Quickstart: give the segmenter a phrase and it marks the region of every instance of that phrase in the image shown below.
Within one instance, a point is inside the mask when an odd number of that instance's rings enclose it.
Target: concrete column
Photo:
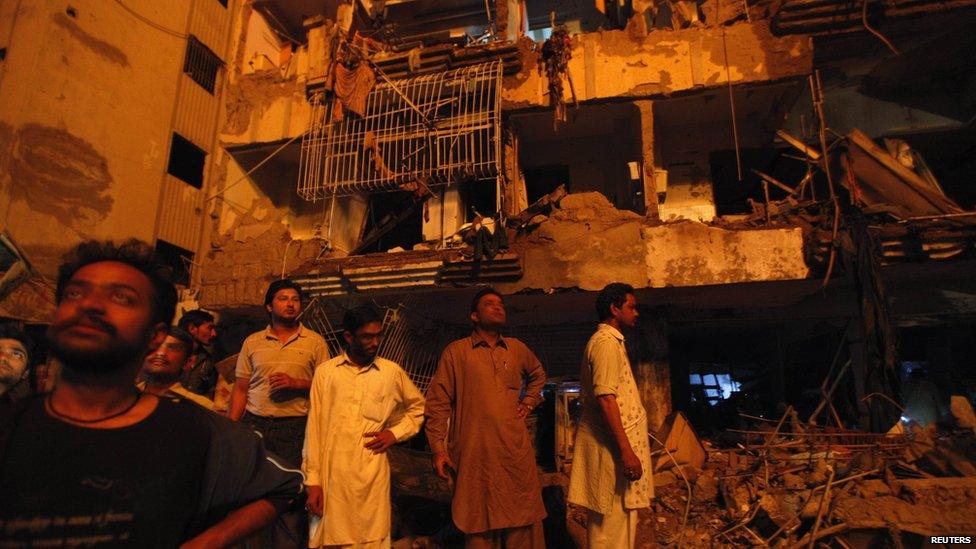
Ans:
[[[498,33],[508,41],[516,41],[522,34],[522,28],[519,26],[522,0],[495,0],[495,27]]]
[[[668,330],[667,321],[661,318],[649,318],[649,313],[641,319],[638,334],[638,359],[635,370],[636,379],[644,407],[647,412],[650,429],[658,430],[666,417],[672,411],[670,370],[668,360]]]
[[[639,100],[634,102],[640,113],[640,143],[642,163],[642,175],[644,187],[645,216],[652,219],[659,219],[658,196],[658,190],[656,186],[654,174],[655,165],[654,154],[654,123],[652,101],[648,100]]]
[[[863,325],[859,322],[851,322],[845,334],[848,345],[848,350],[851,361],[851,375],[853,376],[858,418],[858,429],[868,430],[870,426],[870,412],[869,405],[862,400],[867,393],[866,386],[866,379],[869,366]]]
[[[504,174],[501,185],[503,209],[508,216],[516,215],[528,207],[527,192],[524,179],[520,168],[518,138],[517,134],[510,126],[504,130],[503,149],[503,166]]]

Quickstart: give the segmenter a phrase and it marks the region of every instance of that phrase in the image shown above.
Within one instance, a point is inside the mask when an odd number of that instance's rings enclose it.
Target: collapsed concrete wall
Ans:
[[[532,289],[577,288],[594,291],[613,281],[625,282],[637,288],[710,285],[770,280],[806,279],[810,271],[804,260],[802,231],[798,228],[734,231],[690,221],[650,225],[636,213],[615,209],[605,197],[597,192],[567,195],[547,221],[525,239],[516,243],[514,248],[523,258],[523,277],[518,281],[501,285],[508,293]]]
[[[199,259],[201,278],[201,291],[198,297],[200,303],[210,309],[234,309],[258,306],[262,303],[268,283],[305,262],[322,256],[324,242],[320,239],[295,239],[282,219],[285,213],[274,207],[268,199],[254,201],[250,209],[237,216],[233,224],[212,239],[211,249]]]

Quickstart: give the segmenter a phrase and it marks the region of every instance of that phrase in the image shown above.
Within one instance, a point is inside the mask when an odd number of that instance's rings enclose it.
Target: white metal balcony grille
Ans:
[[[304,199],[314,201],[334,196],[392,191],[420,180],[430,187],[442,186],[460,180],[496,178],[500,172],[500,94],[502,63],[494,62],[444,72],[377,84],[369,95],[364,118],[347,113],[343,120],[336,122],[330,120],[334,99],[322,101],[313,99],[311,128],[302,138],[298,193]]]
[[[436,367],[440,351],[436,327],[422,326],[425,322],[419,322],[415,314],[411,317],[411,306],[403,303],[394,308],[384,308],[383,337],[376,355],[398,363],[422,392],[426,392]],[[325,299],[315,298],[306,307],[301,321],[325,338],[329,348],[330,356],[338,356],[345,351],[341,324],[334,326],[329,317],[340,319],[345,310],[355,305],[355,301],[349,300],[340,304],[334,299]]]

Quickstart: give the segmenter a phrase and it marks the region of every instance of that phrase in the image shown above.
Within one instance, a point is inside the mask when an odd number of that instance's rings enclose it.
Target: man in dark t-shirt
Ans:
[[[186,402],[169,400],[136,391],[133,382],[146,353],[158,343],[175,311],[176,291],[159,269],[147,244],[132,239],[121,244],[86,242],[75,248],[59,271],[56,294],[57,309],[48,333],[51,353],[63,364],[62,380],[52,394],[33,397],[0,410],[0,547],[98,546],[123,547],[212,547],[230,545],[271,522],[282,510],[294,505],[301,494],[301,475],[280,468],[253,431]]]

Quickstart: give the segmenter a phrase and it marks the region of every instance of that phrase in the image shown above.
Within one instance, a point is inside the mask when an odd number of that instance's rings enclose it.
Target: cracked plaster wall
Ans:
[[[211,247],[200,259],[201,293],[198,300],[209,308],[222,309],[261,304],[269,282],[279,277],[283,270],[287,273],[302,263],[323,254],[323,241],[313,238],[295,238],[286,222],[287,210],[276,208],[268,198],[254,200],[247,210],[236,214],[226,227],[211,239]]]
[[[116,4],[99,0],[73,0],[70,5],[61,1],[5,2],[0,10],[1,47],[7,48],[0,85],[0,227],[9,231],[39,269],[52,274],[64,250],[82,239],[136,237],[151,241],[168,145],[176,86],[186,42],[145,26]],[[168,28],[186,28],[188,2],[162,3],[132,0],[129,6]]]

